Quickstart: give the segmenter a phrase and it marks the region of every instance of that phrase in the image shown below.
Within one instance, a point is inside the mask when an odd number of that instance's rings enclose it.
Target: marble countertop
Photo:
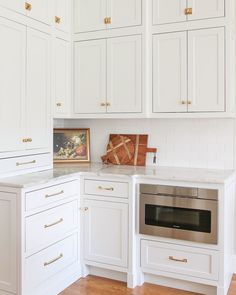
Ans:
[[[19,188],[27,188],[48,183],[49,182],[55,180],[66,180],[69,176],[74,177],[72,176],[85,175],[107,177],[111,176],[133,177],[145,179],[151,179],[171,181],[197,182],[201,183],[222,184],[235,174],[235,170],[214,170],[194,168],[163,167],[148,166],[144,167],[122,166],[103,165],[102,163],[92,163],[90,164],[71,164],[55,165],[53,169],[34,173],[26,174],[23,175],[0,179],[0,186],[3,186]]]

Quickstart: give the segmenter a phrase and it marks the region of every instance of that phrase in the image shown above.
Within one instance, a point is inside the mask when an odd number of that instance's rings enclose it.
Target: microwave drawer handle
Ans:
[[[183,259],[179,259],[172,257],[174,256],[169,256],[169,260],[177,262],[186,263],[189,261],[185,258]]]
[[[114,188],[112,187],[105,187],[99,186],[98,189],[100,190],[113,191],[114,191]]]
[[[60,195],[64,193],[64,190],[61,191],[57,193],[51,194],[49,194],[45,195],[45,198],[48,198]]]

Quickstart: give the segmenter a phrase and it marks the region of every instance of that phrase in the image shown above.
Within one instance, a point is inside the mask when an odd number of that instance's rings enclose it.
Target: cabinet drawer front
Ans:
[[[73,196],[77,194],[79,189],[77,181],[73,181],[65,183],[64,183],[39,190],[26,193],[25,200],[26,211],[28,211],[45,206],[46,206],[50,204]]]
[[[157,271],[162,271],[183,274],[181,275],[193,276],[201,278],[216,280],[218,279],[218,252],[204,249],[169,244],[142,240],[141,243],[141,266],[145,272],[151,273]]]
[[[25,264],[26,275],[25,278],[25,282],[29,289],[31,289],[36,286],[43,282],[60,271],[64,269],[73,263],[77,261],[77,235],[73,235],[46,249],[26,259]]]
[[[30,217],[26,218],[26,253],[31,254],[63,238],[65,234],[76,228],[78,221],[78,207],[77,200],[74,201],[44,212],[34,215]]]
[[[0,159],[0,164],[1,162],[0,169],[0,174],[2,173],[6,174],[9,173],[16,172],[29,169],[34,169],[40,167],[46,166],[50,166],[52,161],[51,154],[47,153],[46,154],[42,154],[29,156],[18,157],[5,159]]]
[[[123,198],[128,198],[128,183],[118,182],[105,181],[89,180],[85,180],[84,183],[84,190],[85,194],[92,195],[96,195],[107,196]]]

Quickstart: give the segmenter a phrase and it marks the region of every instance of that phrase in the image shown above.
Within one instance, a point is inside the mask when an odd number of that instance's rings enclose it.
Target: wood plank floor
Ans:
[[[127,289],[125,283],[119,282],[112,280],[107,279],[93,276],[89,276],[79,280],[72,285],[67,289],[59,295],[196,295],[196,293],[188,292],[183,291],[149,284],[145,283],[142,287],[137,287],[134,289]],[[236,274],[233,278],[231,286],[228,295],[236,295]]]

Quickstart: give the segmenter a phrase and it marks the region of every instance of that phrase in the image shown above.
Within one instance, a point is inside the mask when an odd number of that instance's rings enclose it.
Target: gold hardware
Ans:
[[[28,138],[27,141],[28,142],[32,142],[32,138]]]
[[[44,225],[45,230],[47,228],[48,228],[52,227],[63,222],[64,221],[63,218],[59,218],[61,219],[53,223],[48,225]]]
[[[61,107],[62,105],[62,103],[57,103],[56,105],[57,107]]]
[[[111,106],[111,103],[106,103],[106,106]]]
[[[64,193],[64,190],[61,191],[57,193],[52,194],[48,195],[50,194],[45,195],[45,198],[48,198],[60,195]]]
[[[193,103],[190,101],[188,101],[188,105],[191,105]]]
[[[62,258],[63,258],[63,254],[62,253],[57,257],[48,262],[45,262],[44,265],[45,267],[50,265],[50,264],[54,263]]]
[[[185,11],[185,15],[192,15],[193,11],[192,8],[186,8]]]
[[[30,3],[26,2],[25,3],[25,9],[29,11],[31,11],[32,7],[32,5]]]
[[[181,104],[184,105],[186,104],[186,101],[181,101]]]
[[[183,263],[187,263],[189,261],[186,259],[177,259],[172,256],[169,256],[169,260]]]
[[[55,16],[55,23],[60,24],[61,20],[61,18],[57,16]]]
[[[25,143],[29,141],[27,140],[29,139],[25,138],[22,140],[24,144]]]
[[[107,24],[111,24],[111,17],[108,17],[104,18],[104,23]]]
[[[97,188],[100,190],[113,191],[114,191],[114,188],[112,187],[108,188],[100,186]]]
[[[36,162],[36,160],[32,160],[34,161],[26,162],[21,162],[23,163],[18,162],[17,161],[16,166],[20,166],[24,165],[35,164]]]
[[[101,103],[100,106],[102,106],[102,107],[107,105],[105,104],[107,103]]]
[[[86,207],[85,206],[84,211],[88,211],[89,209],[90,208]]]

